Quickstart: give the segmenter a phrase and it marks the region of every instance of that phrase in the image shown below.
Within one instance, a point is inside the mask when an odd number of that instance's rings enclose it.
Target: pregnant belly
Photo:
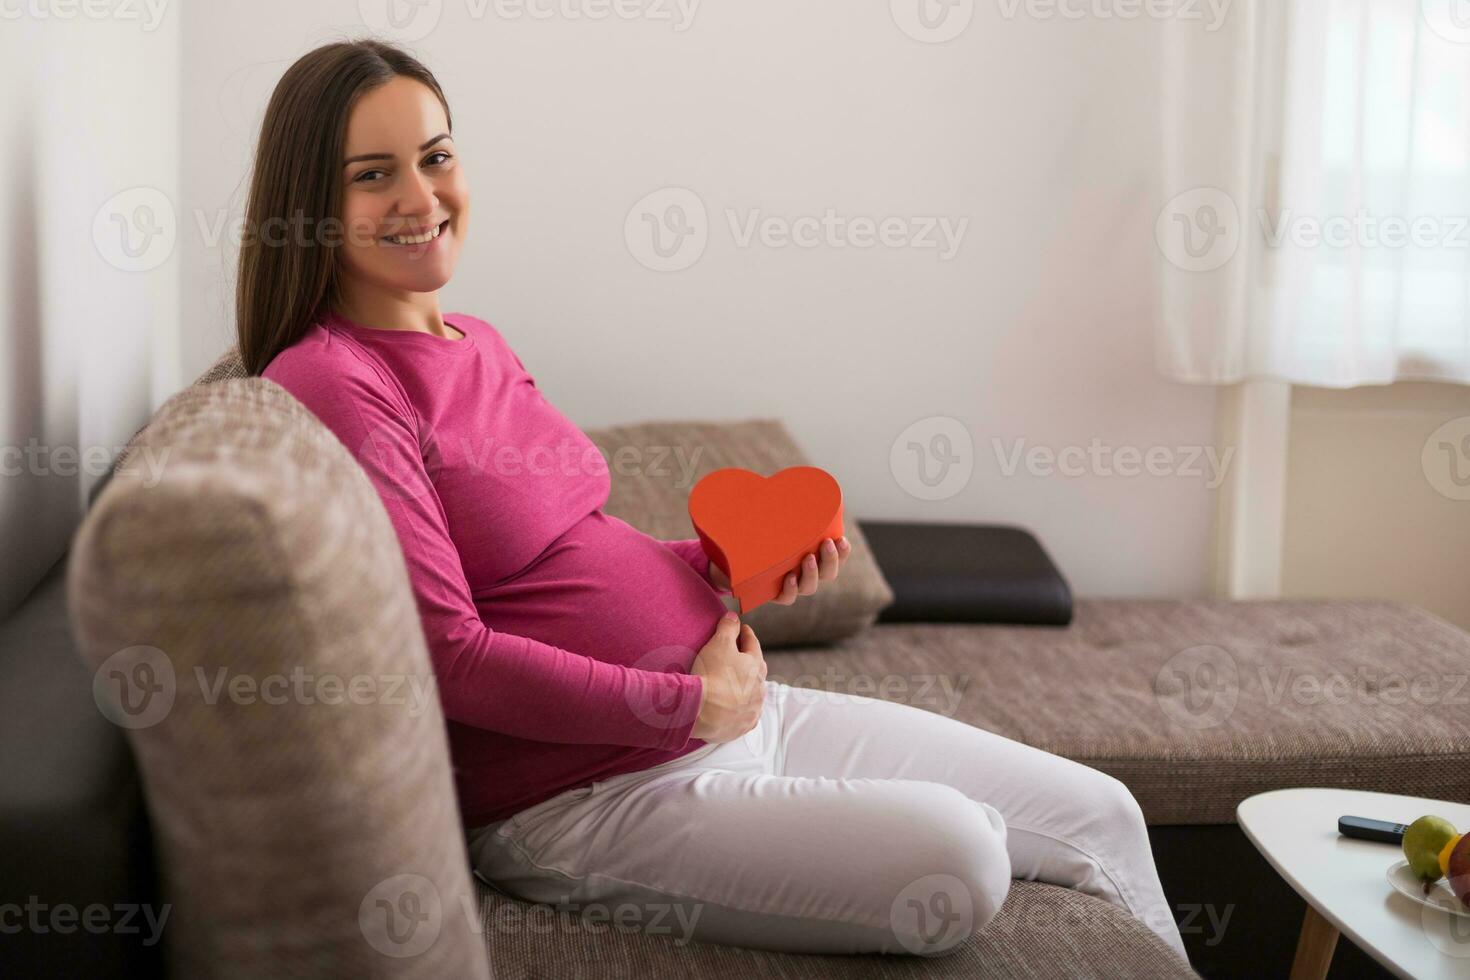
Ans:
[[[663,544],[621,520],[596,509],[563,533],[522,573],[474,596],[481,618],[492,629],[522,635],[597,659],[643,669],[687,672],[700,648],[708,641],[726,607],[713,589],[690,565]]]

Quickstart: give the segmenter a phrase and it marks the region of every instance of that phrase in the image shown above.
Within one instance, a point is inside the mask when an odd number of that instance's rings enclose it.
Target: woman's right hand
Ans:
[[[758,639],[750,626],[739,623],[738,615],[727,612],[720,620],[713,635],[694,659],[689,672],[702,676],[703,695],[699,712],[690,736],[709,742],[725,742],[739,738],[757,726],[763,709],[767,669]]]

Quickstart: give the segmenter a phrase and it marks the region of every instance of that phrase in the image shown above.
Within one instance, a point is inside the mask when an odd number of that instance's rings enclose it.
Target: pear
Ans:
[[[1426,815],[1418,818],[1407,828],[1402,841],[1403,852],[1411,868],[1419,879],[1425,882],[1434,882],[1443,876],[1438,856],[1446,845],[1457,833],[1456,828],[1448,821],[1438,816]]]
[[[1456,896],[1466,907],[1470,909],[1470,834],[1463,835],[1449,855],[1447,875],[1450,887]]]

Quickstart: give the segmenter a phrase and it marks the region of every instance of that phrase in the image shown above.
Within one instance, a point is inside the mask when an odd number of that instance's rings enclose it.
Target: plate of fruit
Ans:
[[[1390,883],[1398,892],[1419,903],[1470,919],[1470,835],[1459,833],[1448,820],[1427,814],[1415,820],[1405,831],[1402,844],[1405,859],[1388,868],[1387,876]]]

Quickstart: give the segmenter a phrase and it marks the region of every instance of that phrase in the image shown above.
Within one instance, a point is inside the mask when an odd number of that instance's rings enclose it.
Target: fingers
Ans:
[[[823,541],[819,549],[819,580],[824,581],[829,581],[836,578],[841,562],[839,550],[835,542],[830,538]]]
[[[798,587],[796,575],[789,572],[783,581],[782,590],[773,601],[783,605],[792,605],[798,594]]]
[[[755,677],[746,676],[746,682],[751,684],[750,694],[755,697],[763,699],[763,688],[767,673],[767,665],[763,657],[759,641],[751,627],[746,625],[742,627],[740,638],[740,649],[744,652],[755,658],[757,669]]]
[[[745,624],[741,628],[736,648],[743,652],[761,656],[761,646],[755,633],[749,625]]]
[[[726,612],[720,619],[716,627],[715,635],[723,641],[729,643],[733,646],[737,646],[742,627],[738,615],[732,612]]]
[[[819,582],[832,580],[836,578],[842,565],[852,553],[852,545],[844,535],[835,541],[829,538],[822,541],[816,553],[805,555],[796,573],[788,573],[783,580],[781,590],[772,601],[782,605],[792,605],[798,596],[808,596],[816,593]]]
[[[816,554],[808,554],[803,558],[798,586],[798,594],[804,596],[814,594],[817,588],[817,584],[820,579],[820,567]]]

